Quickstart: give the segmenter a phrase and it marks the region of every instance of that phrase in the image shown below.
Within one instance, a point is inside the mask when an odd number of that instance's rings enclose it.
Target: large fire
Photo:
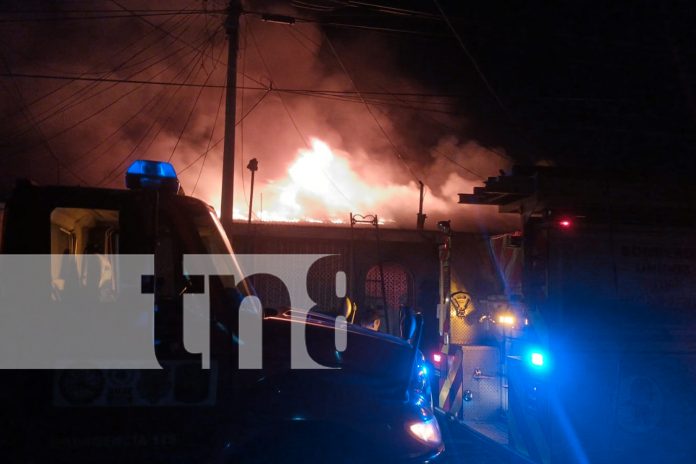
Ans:
[[[251,221],[304,223],[349,224],[350,213],[363,215],[376,214],[383,225],[411,229],[416,226],[420,190],[416,180],[408,177],[403,166],[395,161],[390,165],[384,157],[361,151],[350,153],[330,147],[328,143],[317,138],[311,138],[307,148],[299,148],[290,160],[259,159],[259,170],[256,174]],[[421,171],[425,185],[424,212],[427,216],[426,228],[432,228],[437,221],[451,219],[459,230],[480,230],[484,223],[495,226],[502,220],[493,210],[484,211],[457,203],[457,193],[470,190],[481,181],[463,177],[451,168],[451,163],[441,157],[431,159],[428,168]],[[246,221],[248,216],[249,175],[242,179],[238,170],[237,175],[234,216],[235,220]],[[466,153],[470,161],[490,158],[490,153],[474,143],[463,147],[462,153]],[[206,189],[197,195],[215,205],[219,213],[219,191]],[[219,177],[212,182],[205,182],[206,187],[219,185]]]
[[[255,217],[261,221],[332,223],[339,224],[347,222],[350,212],[365,214],[374,214],[380,203],[401,189],[410,190],[409,186],[371,185],[352,168],[347,156],[339,156],[324,142],[316,138],[311,138],[310,147],[298,150],[297,156],[287,169],[287,178],[276,180],[269,180],[263,189],[263,205],[260,200],[261,195],[255,198]],[[391,217],[382,217],[383,221],[393,221]]]

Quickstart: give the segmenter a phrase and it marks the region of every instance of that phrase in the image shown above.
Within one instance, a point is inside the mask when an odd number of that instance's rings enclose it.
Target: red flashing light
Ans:
[[[442,355],[439,353],[435,353],[432,355],[433,361],[434,363],[438,364],[440,363],[442,359]]]
[[[568,218],[565,218],[561,219],[557,222],[560,227],[564,229],[569,229],[573,226],[573,222],[569,219]]]

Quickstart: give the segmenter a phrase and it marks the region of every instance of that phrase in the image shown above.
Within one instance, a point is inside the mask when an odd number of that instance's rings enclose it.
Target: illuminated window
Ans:
[[[116,263],[112,262],[113,256],[119,253],[119,211],[102,209],[68,208],[56,208],[51,213],[51,252],[52,256],[51,275],[54,299],[60,301],[70,291],[93,291],[100,302],[113,301],[117,292]]]

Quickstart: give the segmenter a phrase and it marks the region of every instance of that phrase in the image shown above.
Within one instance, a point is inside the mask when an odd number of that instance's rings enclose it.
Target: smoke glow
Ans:
[[[346,224],[350,214],[376,214],[387,226],[415,228],[419,199],[419,179],[425,184],[424,212],[428,215],[425,227],[432,228],[438,220],[451,219],[458,230],[500,229],[502,219],[494,210],[457,204],[457,193],[466,192],[510,165],[504,153],[481,146],[469,130],[454,98],[420,97],[438,92],[415,81],[404,66],[393,58],[402,38],[362,32],[329,40],[325,31],[313,24],[280,25],[265,23],[252,15],[241,17],[238,62],[233,216],[240,221],[248,218],[251,175],[245,165],[253,157],[260,162],[255,177],[252,221],[265,221]],[[119,20],[72,22],[7,23],[0,35],[5,44],[22,40],[33,45],[31,49],[11,48],[5,58],[12,73],[63,75],[64,79],[5,79],[0,128],[0,182],[11,186],[17,177],[28,177],[39,183],[124,188],[124,171],[136,158],[169,161],[175,166],[185,192],[208,202],[220,213],[223,133],[232,129],[232,121],[225,121],[224,98],[226,37],[220,15],[149,16],[148,23],[127,16]],[[187,2],[143,2],[132,0],[129,8],[187,8]],[[185,83],[190,85],[145,85],[139,82]],[[272,5],[280,11],[286,8],[279,2]]]

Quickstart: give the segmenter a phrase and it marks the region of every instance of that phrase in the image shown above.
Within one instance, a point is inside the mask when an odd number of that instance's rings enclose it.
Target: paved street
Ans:
[[[489,440],[484,438],[455,421],[450,420],[439,414],[438,419],[441,426],[443,438],[445,442],[446,450],[446,456],[445,463],[450,464],[529,464],[531,463],[508,452],[503,448]]]

